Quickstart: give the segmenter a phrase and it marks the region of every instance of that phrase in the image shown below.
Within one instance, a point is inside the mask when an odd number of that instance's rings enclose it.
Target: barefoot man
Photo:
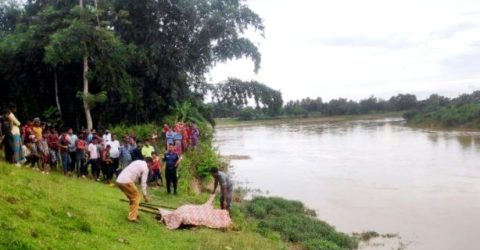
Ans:
[[[134,161],[123,170],[118,177],[116,181],[117,185],[120,189],[127,197],[130,203],[130,210],[128,216],[128,220],[132,222],[138,222],[138,212],[140,201],[140,195],[134,183],[141,177],[141,187],[144,200],[148,203],[147,188],[147,182],[149,170],[151,169],[153,163],[152,158],[148,157],[144,160],[138,160]]]

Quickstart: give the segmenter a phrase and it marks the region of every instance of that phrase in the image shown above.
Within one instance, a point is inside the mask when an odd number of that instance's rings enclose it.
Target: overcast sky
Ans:
[[[398,93],[412,93],[423,99],[433,92],[452,97],[459,94],[480,89],[480,0],[405,0],[399,1],[375,0],[250,0],[246,3],[263,19],[266,27],[265,38],[251,34],[247,35],[259,46],[262,57],[261,68],[257,75],[253,72],[254,64],[247,60],[233,61],[215,66],[208,78],[213,82],[220,82],[231,76],[246,80],[253,79],[266,84],[275,89],[281,90],[285,101],[307,97],[314,98],[320,96],[325,100],[342,97],[358,100],[373,95],[378,97],[387,98]]]

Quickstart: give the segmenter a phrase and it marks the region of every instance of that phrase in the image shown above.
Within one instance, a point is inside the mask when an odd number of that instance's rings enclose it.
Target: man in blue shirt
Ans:
[[[175,195],[177,195],[177,186],[178,182],[177,173],[177,169],[180,163],[182,158],[181,155],[179,158],[178,154],[174,152],[174,145],[170,144],[169,146],[168,144],[168,151],[164,154],[163,161],[164,163],[165,161],[165,173],[167,189],[168,194],[172,193],[171,192],[171,184],[173,184],[174,194]]]

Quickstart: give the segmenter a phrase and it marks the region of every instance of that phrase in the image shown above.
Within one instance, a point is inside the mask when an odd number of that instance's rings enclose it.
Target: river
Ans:
[[[311,120],[242,126],[221,126],[216,129],[215,142],[222,155],[239,155],[245,157],[233,157],[231,171],[236,185],[260,190],[264,195],[283,197],[302,201],[309,207],[316,210],[319,218],[335,226],[338,230],[349,233],[373,230],[380,233],[394,233],[400,236],[394,241],[388,239],[363,245],[363,249],[395,249],[472,250],[480,249],[478,238],[480,234],[480,132],[454,132],[417,129],[406,126],[401,118],[387,118],[376,120],[337,121],[324,122]]]

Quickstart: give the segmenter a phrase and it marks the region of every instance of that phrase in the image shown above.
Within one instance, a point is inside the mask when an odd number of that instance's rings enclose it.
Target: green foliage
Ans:
[[[280,114],[283,103],[282,95],[280,91],[274,90],[265,85],[255,81],[243,81],[233,78],[229,78],[226,82],[209,86],[212,93],[212,98],[215,104],[213,105],[220,105],[221,108],[213,109],[218,112],[222,110],[228,111],[225,113],[216,113],[216,117],[224,117],[230,115],[235,115],[230,110],[240,110],[244,108],[247,110],[249,102],[253,102],[256,106],[256,110],[261,110],[264,114],[272,117]]]
[[[332,99],[328,102],[323,102],[322,98],[319,97],[315,99],[307,98],[294,101],[290,101],[284,106],[283,110],[284,114],[291,116],[307,116],[311,114],[319,114],[325,116],[350,115],[368,114],[384,112],[390,112],[411,110],[415,108],[419,105],[422,105],[417,100],[415,95],[407,94],[399,94],[396,96],[391,97],[388,101],[371,96],[371,97],[358,101],[349,100],[345,98]]]
[[[222,168],[223,164],[218,153],[211,145],[211,141],[201,141],[194,150],[188,150],[184,155],[188,159],[188,163],[184,164],[190,169],[190,172],[195,173],[195,177],[203,180],[207,179],[208,181],[210,175],[208,170],[212,167],[218,167]]]
[[[82,91],[78,91],[76,97],[80,99],[81,100],[86,99],[86,100],[88,103],[90,108],[92,109],[98,104],[106,102],[108,98],[107,95],[106,91],[103,91],[99,93],[95,94],[90,94],[90,93],[85,96]]]
[[[432,127],[441,127],[452,128],[457,127],[480,129],[480,91],[476,91],[470,94],[463,94],[451,100],[447,98],[436,95],[432,95],[426,100],[422,101],[418,108],[412,112],[405,113],[404,118],[407,119],[409,124]]]
[[[326,223],[315,218],[315,212],[306,208],[301,202],[295,201],[291,201],[280,198],[272,197],[256,197],[245,204],[243,209],[247,215],[259,220],[258,229],[262,234],[267,235],[273,231],[279,233],[286,240],[297,243],[301,243],[306,249],[355,249],[358,244],[354,238],[340,232],[336,232],[334,228]]]
[[[36,116],[51,106],[55,106],[54,87],[54,72],[58,77],[59,95],[62,117],[68,127],[84,123],[82,101],[75,98],[82,85],[82,58],[87,55],[89,70],[88,78],[91,93],[106,93],[106,97],[100,101],[90,95],[82,98],[95,99],[96,108],[92,112],[95,128],[99,124],[115,124],[123,122],[129,124],[160,122],[164,115],[173,113],[176,105],[182,106],[186,103],[191,103],[190,114],[179,118],[198,122],[201,116],[213,124],[212,110],[202,104],[205,97],[207,85],[205,75],[216,63],[236,58],[250,58],[255,64],[255,71],[260,68],[261,57],[257,47],[243,35],[246,30],[253,30],[262,35],[264,29],[261,18],[241,0],[226,1],[220,0],[182,0],[178,1],[162,0],[142,0],[84,1],[85,6],[81,15],[78,1],[27,1],[23,4],[0,3],[0,84],[4,89],[0,95],[2,102],[15,102],[19,107],[18,115],[21,121]]]
[[[189,122],[198,124],[205,123],[207,122],[204,117],[200,113],[197,108],[192,106],[193,105],[189,102],[184,102],[181,104],[176,106],[174,110],[174,114],[176,115],[176,121],[183,122]]]
[[[143,140],[151,138],[152,134],[156,132],[158,133],[161,129],[161,128],[156,125],[152,123],[151,124],[147,124],[139,125],[129,126],[125,124],[116,125],[116,126],[109,128],[111,132],[112,133],[116,134],[117,138],[122,138],[126,135],[135,135],[137,138],[137,140],[143,141]]]
[[[251,107],[246,107],[240,111],[238,115],[238,119],[242,121],[257,120],[265,119],[266,117],[261,110],[256,110]]]
[[[406,114],[405,118],[409,119],[409,123],[417,125],[440,126],[449,128],[462,126],[470,128],[480,128],[480,103],[470,103],[458,107],[452,106],[432,108],[428,110],[422,111],[415,113]]]
[[[42,116],[47,123],[53,126],[58,127],[63,127],[63,122],[61,118],[60,113],[57,108],[51,106],[45,110],[42,115]]]

